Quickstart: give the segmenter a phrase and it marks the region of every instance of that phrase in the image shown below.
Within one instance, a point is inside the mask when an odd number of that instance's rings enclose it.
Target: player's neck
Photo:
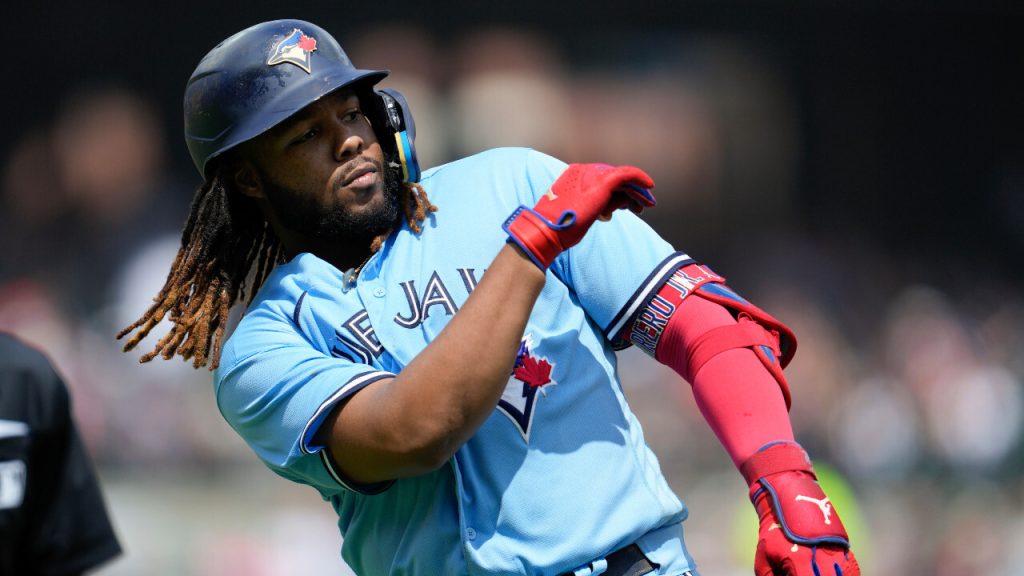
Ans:
[[[307,250],[319,258],[333,265],[334,267],[343,272],[353,269],[361,268],[372,254],[368,245],[365,249],[359,250]]]
[[[310,253],[331,264],[340,271],[346,271],[353,268],[360,267],[366,262],[372,253],[373,238],[365,239],[353,239],[346,241],[340,241],[336,239],[327,239],[293,236],[289,238],[281,238],[288,260],[301,253]]]

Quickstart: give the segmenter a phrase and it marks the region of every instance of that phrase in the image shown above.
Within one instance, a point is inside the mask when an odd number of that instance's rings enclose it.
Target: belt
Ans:
[[[565,572],[562,576],[583,576],[591,574],[605,576],[639,576],[651,573],[659,566],[650,561],[635,543],[608,554],[605,558],[593,562],[573,572]]]

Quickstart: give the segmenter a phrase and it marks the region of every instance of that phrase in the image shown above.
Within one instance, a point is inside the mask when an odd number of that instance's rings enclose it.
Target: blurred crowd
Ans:
[[[391,69],[386,84],[403,92],[413,108],[421,164],[430,166],[495,146],[529,146],[566,160],[637,164],[655,176],[659,205],[644,216],[665,237],[730,280],[732,287],[795,329],[800,350],[787,372],[794,398],[792,416],[798,437],[816,459],[849,486],[849,497],[838,507],[851,526],[866,573],[920,575],[1009,575],[1024,562],[1024,397],[1024,300],[1015,281],[926,249],[896,250],[851,231],[830,233],[828,224],[800,222],[797,191],[801,157],[800,108],[773,58],[736,39],[661,37],[602,63],[580,59],[527,30],[494,28],[441,42],[416,28],[386,27],[339,39],[359,67]],[[179,118],[180,110],[163,110],[125,84],[74,86],[48,123],[5,140],[0,208],[0,330],[12,331],[45,350],[68,379],[80,428],[104,477],[133,477],[135,496],[149,481],[166,493],[168,475],[198,483],[259,464],[223,423],[212,400],[209,374],[177,360],[138,365],[138,353],[123,354],[113,335],[140,315],[161,288],[199,177],[191,167],[170,165],[168,147],[183,147],[180,134],[165,134],[164,118]],[[742,482],[700,417],[687,388],[673,373],[634,352],[625,352],[619,369],[646,433],[674,487],[691,506],[688,538],[705,574],[748,574],[750,563],[736,551],[734,510],[746,505]],[[232,549],[241,557],[255,552],[226,529],[216,555],[198,553],[162,573],[227,574]],[[210,481],[210,502],[229,501],[232,488]],[[278,528],[299,540],[306,532],[286,529],[297,520],[283,511]],[[128,563],[132,562],[134,534],[124,534]],[[122,500],[110,498],[115,518]]]

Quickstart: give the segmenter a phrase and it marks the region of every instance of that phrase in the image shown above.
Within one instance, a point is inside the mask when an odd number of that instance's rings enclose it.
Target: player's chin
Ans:
[[[351,217],[359,221],[372,222],[378,225],[391,225],[398,214],[398,204],[397,197],[393,194],[388,193],[387,189],[383,184],[372,189],[357,192],[357,196],[348,203],[347,210]]]

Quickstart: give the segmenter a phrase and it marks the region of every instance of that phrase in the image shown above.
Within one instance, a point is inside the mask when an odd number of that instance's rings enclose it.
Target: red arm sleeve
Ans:
[[[737,467],[765,444],[778,440],[793,440],[793,434],[784,397],[778,383],[750,348],[735,348],[717,354],[701,366],[696,374],[691,376],[692,389],[699,409]],[[656,358],[686,377],[686,366],[679,363],[685,361],[688,345],[710,330],[718,327],[738,324],[729,311],[719,304],[698,297],[685,299],[669,321],[664,334],[658,345]]]

